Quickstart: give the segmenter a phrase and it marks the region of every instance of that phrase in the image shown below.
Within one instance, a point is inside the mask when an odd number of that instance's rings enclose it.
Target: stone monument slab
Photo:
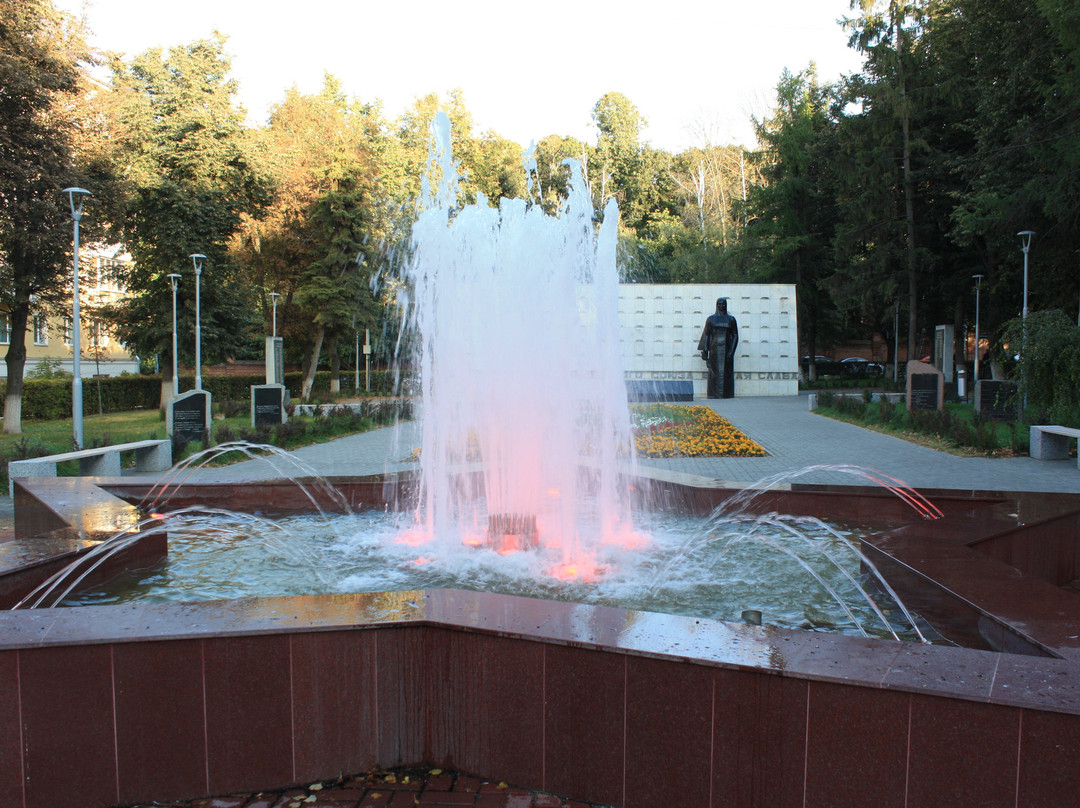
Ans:
[[[285,408],[285,386],[280,384],[251,385],[251,411],[253,428],[262,425],[277,425],[283,423],[287,420]]]
[[[195,441],[204,442],[210,432],[212,412],[212,398],[210,392],[205,390],[191,390],[172,398],[167,405],[167,432],[175,442],[190,442]]]
[[[909,411],[920,409],[925,410],[942,409],[944,405],[944,375],[941,370],[931,365],[916,361],[909,361],[907,365],[906,378],[906,404]]]
[[[266,385],[283,384],[284,380],[283,337],[267,337],[265,341],[265,355]]]
[[[974,407],[982,416],[992,420],[1007,421],[1018,420],[1020,416],[1020,402],[1017,383],[1010,381],[984,379],[977,381],[975,385]]]

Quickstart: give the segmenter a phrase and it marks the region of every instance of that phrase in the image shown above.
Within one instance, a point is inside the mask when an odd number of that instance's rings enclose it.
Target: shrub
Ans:
[[[1026,319],[1020,318],[1010,321],[1002,333],[1001,344],[1009,346],[1008,353],[1017,353],[1022,345],[1021,356],[1015,374],[1029,407],[1043,410],[1053,423],[1075,427],[1080,426],[1080,329],[1060,311],[1031,312]]]

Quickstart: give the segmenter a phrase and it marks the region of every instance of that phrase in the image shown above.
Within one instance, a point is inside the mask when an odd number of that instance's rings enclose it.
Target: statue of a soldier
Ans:
[[[707,394],[708,398],[734,398],[734,358],[738,342],[738,331],[736,318],[727,313],[727,298],[718,298],[716,304],[716,312],[707,318],[699,343],[698,348],[708,367],[708,381]]]

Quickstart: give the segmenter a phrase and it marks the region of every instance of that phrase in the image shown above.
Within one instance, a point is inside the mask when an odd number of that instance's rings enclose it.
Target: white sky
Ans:
[[[677,152],[700,141],[691,133],[707,128],[714,143],[737,141],[754,145],[749,117],[768,113],[782,69],[798,71],[814,61],[824,82],[859,69],[861,59],[848,47],[838,19],[851,15],[849,0],[675,0],[647,3],[636,0],[459,0],[455,3],[412,0],[86,0],[53,0],[58,7],[77,14],[85,11],[95,46],[132,56],[149,48],[185,44],[218,30],[226,34],[240,99],[252,123],[263,123],[270,109],[293,84],[305,93],[319,90],[326,69],[341,79],[346,93],[363,101],[383,100],[386,117],[397,117],[417,96],[461,88],[479,133],[489,129],[525,145],[548,134],[570,135],[595,143],[590,114],[595,102],[609,90],[625,93],[649,122],[645,137],[653,146]]]

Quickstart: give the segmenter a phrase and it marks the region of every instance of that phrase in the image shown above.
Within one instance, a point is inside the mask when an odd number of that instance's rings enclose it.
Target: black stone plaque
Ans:
[[[170,402],[170,433],[174,440],[180,442],[203,441],[208,429],[208,412],[210,404],[210,394],[205,391],[194,390],[177,397]]]
[[[995,380],[978,380],[976,384],[975,397],[975,408],[982,416],[992,420],[1009,421],[1019,419],[1019,397],[1016,382]]]
[[[252,397],[252,417],[254,426],[267,425],[277,425],[284,422],[284,398],[285,388],[281,385],[253,385],[251,389]]]
[[[626,384],[629,401],[636,402],[693,401],[694,397],[693,382],[689,380],[627,380]]]
[[[910,377],[910,403],[911,409],[937,409],[939,402],[939,375],[934,373],[913,373]]]

